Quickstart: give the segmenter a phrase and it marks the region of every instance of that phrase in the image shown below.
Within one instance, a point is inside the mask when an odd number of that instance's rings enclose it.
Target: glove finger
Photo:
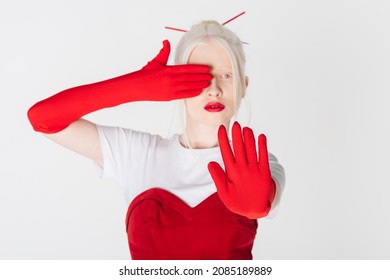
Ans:
[[[267,171],[269,172],[270,168],[269,167],[269,163],[267,145],[267,140],[265,135],[264,134],[260,134],[258,138],[259,159],[259,163],[262,170]]]
[[[175,85],[176,90],[181,91],[191,90],[196,89],[196,90],[200,89],[202,90],[208,87],[209,87],[210,83],[207,81],[185,81],[183,82],[178,83],[180,84]]]
[[[167,65],[165,64],[167,64],[170,52],[170,44],[168,40],[164,40],[163,43],[163,47],[154,59],[149,62],[143,69],[151,68],[155,66]]]
[[[211,74],[205,73],[183,73],[175,76],[176,81],[185,82],[201,81],[205,81],[209,83],[207,84],[210,85],[210,81],[211,81],[213,77]]]
[[[213,77],[210,73],[210,66],[206,65],[189,64],[185,64],[183,65],[177,65],[167,66],[169,67],[169,71],[171,71],[174,73],[183,73],[183,74],[187,73],[208,74],[210,77],[211,80]]]
[[[245,144],[244,144],[241,132],[241,128],[238,122],[233,123],[232,133],[232,137],[234,153],[236,160],[237,163],[245,163],[247,162]]]
[[[226,174],[219,164],[216,162],[210,162],[208,165],[208,169],[211,176],[216,186],[219,195],[222,200],[226,200],[228,196],[228,186]]]
[[[257,163],[256,145],[254,135],[252,129],[245,127],[243,130],[244,140],[245,142],[246,152],[248,163]]]
[[[235,161],[234,157],[228,138],[227,134],[226,129],[224,125],[220,125],[218,132],[218,139],[221,153],[224,163],[227,172],[229,173],[229,171],[233,169]]]
[[[190,98],[195,97],[202,93],[203,89],[201,88],[197,88],[199,89],[194,89],[178,90],[175,95],[173,99],[177,99]]]

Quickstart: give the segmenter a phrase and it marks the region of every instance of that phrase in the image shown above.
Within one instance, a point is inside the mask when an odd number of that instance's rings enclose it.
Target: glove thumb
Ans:
[[[227,180],[225,172],[217,162],[210,162],[208,165],[208,169],[211,176],[215,184],[219,194],[223,196],[226,196],[228,191]]]
[[[155,58],[149,62],[148,63],[143,69],[154,68],[152,67],[160,66],[164,66],[167,64],[170,53],[170,43],[168,40],[164,40],[163,43],[163,47]]]

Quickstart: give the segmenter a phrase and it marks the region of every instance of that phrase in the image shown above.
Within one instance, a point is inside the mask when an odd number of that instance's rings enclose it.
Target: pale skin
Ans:
[[[195,47],[190,56],[188,63],[193,64],[203,64],[211,66],[211,73],[214,77],[211,82],[210,86],[204,89],[200,95],[185,100],[187,114],[186,115],[186,126],[185,130],[191,147],[197,149],[209,148],[218,146],[218,129],[221,124],[229,128],[230,121],[234,114],[232,69],[230,59],[225,49],[211,42],[209,43]],[[79,119],[58,133],[44,135],[53,141],[73,151],[97,162],[103,165],[103,156],[96,124],[84,119]],[[210,102],[219,102],[225,106],[224,110],[217,112],[208,112],[203,107]],[[179,140],[183,146],[186,146],[182,135]]]

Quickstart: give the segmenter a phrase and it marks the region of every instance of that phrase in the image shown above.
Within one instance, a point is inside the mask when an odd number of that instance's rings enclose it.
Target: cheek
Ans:
[[[226,94],[228,96],[233,95],[233,83],[231,82],[224,82],[226,83],[221,83],[220,85],[225,95]]]
[[[195,98],[189,98],[184,101],[187,112],[194,112],[198,110],[200,105],[200,102],[198,97],[193,97]]]
[[[228,106],[229,110],[229,114],[234,114],[235,110],[233,90],[232,88],[229,92],[230,93],[226,95],[226,103]]]
[[[233,86],[231,85],[226,85],[224,89],[224,91],[225,99],[229,102],[233,102],[234,97],[233,92]]]

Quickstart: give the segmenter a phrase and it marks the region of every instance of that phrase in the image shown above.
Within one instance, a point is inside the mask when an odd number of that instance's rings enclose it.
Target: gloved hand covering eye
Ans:
[[[112,107],[124,103],[136,101],[165,101],[193,97],[200,94],[204,88],[208,87],[213,76],[210,73],[210,67],[206,65],[180,65],[166,66],[170,52],[170,45],[169,41],[165,40],[163,46],[158,55],[145,66],[141,70],[103,81],[91,84],[76,87],[65,90],[34,105],[28,112],[28,116],[34,130],[46,133],[55,133],[61,131],[73,122],[85,115],[103,108]]]

